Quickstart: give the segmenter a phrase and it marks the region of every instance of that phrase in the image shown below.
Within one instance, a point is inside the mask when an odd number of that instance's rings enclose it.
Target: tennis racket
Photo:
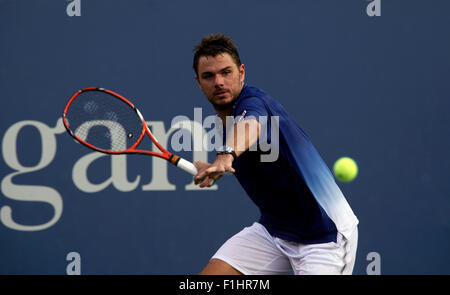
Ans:
[[[91,87],[77,91],[70,99],[65,107],[62,118],[64,126],[70,135],[78,142],[96,151],[108,154],[141,154],[159,157],[166,160],[185,171],[193,175],[197,174],[197,169],[192,163],[180,157],[169,152],[159,144],[157,140],[152,134],[139,110],[128,100],[114,92],[103,88]],[[138,149],[139,145],[146,134],[156,146],[160,152]]]

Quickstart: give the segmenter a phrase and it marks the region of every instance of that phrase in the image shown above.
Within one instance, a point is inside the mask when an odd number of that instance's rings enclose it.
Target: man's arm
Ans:
[[[249,119],[238,122],[234,125],[227,137],[226,146],[232,147],[238,157],[252,146],[256,142],[259,137],[260,131],[260,123],[255,119]],[[219,179],[223,173],[228,172],[234,173],[235,171],[232,167],[232,163],[234,159],[233,155],[229,154],[225,154],[221,155],[217,155],[215,160],[209,167],[203,163],[194,163],[199,171],[195,176],[194,179],[195,184],[199,184],[200,187],[208,187],[215,180]]]

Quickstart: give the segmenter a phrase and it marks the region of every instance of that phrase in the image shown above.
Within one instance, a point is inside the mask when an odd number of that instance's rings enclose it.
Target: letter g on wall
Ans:
[[[34,231],[43,230],[50,227],[56,223],[61,216],[63,208],[63,202],[60,194],[54,189],[46,186],[17,184],[13,183],[13,177],[37,171],[47,167],[53,160],[55,156],[57,147],[55,134],[65,133],[65,129],[60,118],[54,129],[41,122],[28,120],[15,123],[5,132],[2,143],[2,153],[4,160],[9,167],[15,171],[5,176],[1,182],[1,191],[4,196],[15,201],[42,202],[50,204],[54,210],[54,215],[49,221],[43,224],[35,225],[25,225],[15,221],[12,216],[12,207],[5,205],[0,208],[0,221],[7,227],[15,230],[24,231]],[[37,129],[41,138],[41,156],[39,162],[33,166],[25,166],[20,163],[17,153],[17,141],[19,132],[25,127],[33,127]]]

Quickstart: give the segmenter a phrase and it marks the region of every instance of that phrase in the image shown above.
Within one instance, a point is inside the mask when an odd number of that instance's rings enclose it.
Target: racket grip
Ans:
[[[190,162],[180,157],[176,165],[176,166],[185,171],[193,175],[196,175],[197,173],[197,168]]]

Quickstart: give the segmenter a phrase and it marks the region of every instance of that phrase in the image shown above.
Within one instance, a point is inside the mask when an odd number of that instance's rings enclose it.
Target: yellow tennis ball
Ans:
[[[358,167],[356,163],[352,158],[348,157],[340,157],[335,163],[333,167],[333,171],[336,178],[341,181],[344,182],[349,182],[351,181],[357,176],[358,172]]]

